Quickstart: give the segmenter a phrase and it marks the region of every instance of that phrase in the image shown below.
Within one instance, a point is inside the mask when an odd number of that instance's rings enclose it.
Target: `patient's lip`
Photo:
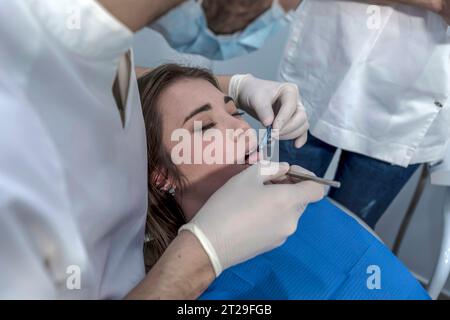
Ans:
[[[249,163],[253,164],[257,162],[259,158],[258,156],[259,154],[258,149],[258,145],[257,147],[256,143],[250,143],[250,144],[246,149],[244,159],[246,164],[250,164]]]

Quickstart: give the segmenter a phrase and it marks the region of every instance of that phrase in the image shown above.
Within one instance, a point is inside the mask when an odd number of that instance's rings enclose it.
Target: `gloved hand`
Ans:
[[[245,75],[236,75],[231,78],[229,86],[229,94],[236,102],[238,106],[254,117],[258,119],[266,126],[273,124],[273,129],[278,130],[280,139],[285,140],[295,139],[295,146],[299,148],[304,145],[307,139],[307,132],[309,125],[305,111],[303,106],[299,99],[299,94],[297,86],[291,83],[283,83],[258,79],[249,74]],[[275,118],[275,112],[277,113]]]
[[[284,177],[289,168],[288,163],[271,163],[275,167],[273,175],[261,175],[261,164],[257,163],[232,178],[213,195],[189,223],[181,227],[179,231],[190,230],[199,240],[209,257],[217,276],[225,269],[272,249],[282,244],[288,236],[295,232],[300,217],[309,202],[319,201],[324,195],[324,188],[320,185],[313,182],[307,181],[296,184],[264,184]]]

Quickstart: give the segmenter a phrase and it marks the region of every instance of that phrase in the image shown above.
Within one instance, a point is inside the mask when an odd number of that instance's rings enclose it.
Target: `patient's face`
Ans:
[[[225,95],[206,80],[200,79],[181,79],[167,88],[159,98],[158,105],[162,117],[163,127],[163,141],[167,151],[171,153],[177,145],[180,146],[180,141],[172,141],[171,136],[174,130],[182,128],[187,130],[190,140],[189,152],[191,153],[189,163],[178,164],[177,167],[186,178],[188,184],[186,188],[204,194],[212,194],[219,188],[231,177],[245,169],[246,164],[236,164],[230,163],[230,159],[241,163],[248,159],[248,154],[252,154],[253,159],[256,155],[257,142],[256,135],[249,125],[242,117],[233,100]],[[213,155],[216,163],[212,164],[205,158],[209,155]],[[201,159],[194,159],[196,150]],[[205,138],[214,132],[210,141]],[[186,156],[182,151],[182,156]]]

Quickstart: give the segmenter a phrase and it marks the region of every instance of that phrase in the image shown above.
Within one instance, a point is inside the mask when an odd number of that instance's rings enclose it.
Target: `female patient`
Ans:
[[[148,140],[149,208],[145,253],[147,268],[151,267],[161,255],[174,237],[181,225],[192,219],[208,198],[230,178],[246,168],[257,156],[256,141],[251,134],[245,135],[251,129],[232,99],[220,91],[214,77],[207,70],[168,64],[147,73],[138,80]],[[387,248],[352,218],[325,199],[309,206],[300,220],[297,230],[282,246],[225,271],[217,278],[200,298],[205,299],[427,299],[428,296],[421,286]],[[176,164],[172,161],[171,152],[180,141],[172,141],[171,136],[175,129],[186,129],[192,141],[213,129],[218,130],[229,143],[236,144],[242,139],[246,139],[245,150],[234,152],[234,164],[208,164],[204,161]],[[220,142],[213,139],[207,142],[204,138],[201,145],[204,149]],[[241,135],[230,136],[226,129],[240,130]],[[248,164],[236,164],[244,158]],[[227,147],[223,152],[224,159],[229,151]],[[188,150],[193,159],[195,150]]]

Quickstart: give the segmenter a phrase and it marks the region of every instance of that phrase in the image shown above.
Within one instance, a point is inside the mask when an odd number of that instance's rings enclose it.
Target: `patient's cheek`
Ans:
[[[221,165],[233,163],[235,158],[230,156],[230,149],[233,150],[233,144],[229,142],[222,131],[216,130],[208,130],[203,134],[201,142],[193,145],[192,148],[194,155],[194,160],[201,158],[202,160],[201,164],[212,165]]]

